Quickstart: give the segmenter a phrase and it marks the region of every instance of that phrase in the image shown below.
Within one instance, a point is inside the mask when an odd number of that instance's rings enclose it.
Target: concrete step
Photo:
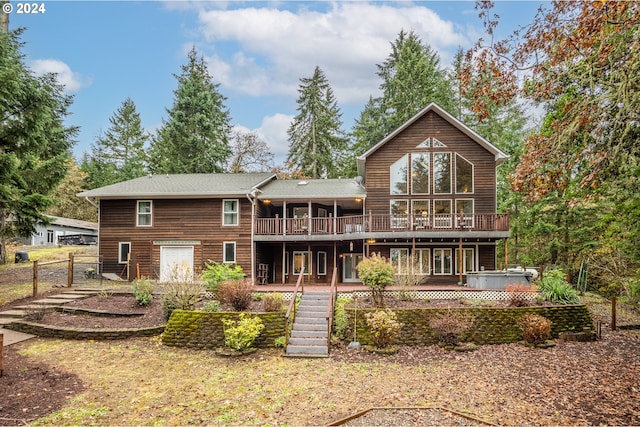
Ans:
[[[328,324],[327,326],[326,321],[324,324],[320,323],[321,324],[308,324],[294,323],[293,330],[300,331],[326,331],[328,328]]]
[[[291,338],[318,338],[323,339],[326,343],[328,332],[326,328],[322,331],[318,331],[298,330],[292,330],[291,334]]]
[[[292,345],[288,345],[286,351],[286,356],[301,357],[328,357],[328,348],[326,345],[322,346],[293,345]]]
[[[47,298],[32,301],[35,304],[54,305],[58,305],[68,303],[76,300],[74,299],[73,299],[51,298],[47,297]]]
[[[296,318],[326,318],[326,311],[317,311],[299,310],[296,314]]]
[[[0,317],[11,318],[22,318],[27,316],[27,312],[23,310],[19,310],[13,309],[12,310],[8,310],[0,312]]]
[[[51,299],[58,299],[77,300],[87,298],[88,294],[68,293],[61,293],[63,294],[50,295],[46,298]]]
[[[289,341],[289,345],[315,346],[325,346],[327,345],[327,341],[326,339],[314,338],[295,338],[291,337]]]
[[[294,323],[294,325],[299,324],[299,325],[316,324],[322,324],[326,325],[327,323],[326,319],[323,315],[323,317],[304,317],[296,316]]]

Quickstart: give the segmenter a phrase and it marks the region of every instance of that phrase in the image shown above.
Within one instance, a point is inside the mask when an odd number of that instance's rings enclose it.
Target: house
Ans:
[[[53,216],[48,216],[50,220],[50,224],[37,223],[35,226],[35,232],[30,236],[26,236],[21,238],[22,243],[28,245],[45,245],[52,246],[62,244],[65,239],[74,238],[74,244],[91,244],[95,243],[98,236],[98,223],[68,218]]]
[[[312,283],[329,284],[335,266],[341,283],[359,282],[356,266],[364,256],[376,251],[391,259],[400,272],[408,270],[412,258],[426,283],[446,284],[459,282],[467,272],[496,269],[496,242],[509,237],[509,215],[497,213],[496,188],[496,169],[508,156],[435,104],[431,104],[357,159],[359,177],[345,179],[281,180],[269,173],[149,176],[84,192],[78,195],[100,200],[100,253],[103,257],[105,271],[125,274],[134,265],[140,274],[165,280],[198,272],[207,260],[239,264],[257,284],[294,284],[301,273]]]

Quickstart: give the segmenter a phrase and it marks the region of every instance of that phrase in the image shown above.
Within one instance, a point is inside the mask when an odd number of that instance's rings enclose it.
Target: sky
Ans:
[[[187,53],[194,47],[207,63],[214,82],[225,97],[234,128],[258,133],[274,152],[276,165],[281,164],[288,154],[287,130],[296,112],[300,79],[311,77],[316,66],[320,67],[329,81],[341,111],[344,131],[350,131],[370,96],[380,96],[376,64],[382,64],[390,53],[390,45],[401,30],[412,31],[440,55],[441,66],[449,66],[458,48],[468,49],[485,34],[473,1],[402,1],[398,2],[336,1],[140,1],[36,0],[38,13],[26,13],[25,3],[11,0],[13,9],[9,16],[9,29],[25,28],[22,38],[25,62],[35,74],[56,72],[67,93],[75,97],[66,124],[80,127],[73,155],[80,161],[84,152],[90,151],[98,136],[109,128],[109,121],[125,99],[131,98],[135,103],[145,129],[153,134],[168,117],[167,111],[173,104],[177,81],[175,77],[187,62]],[[506,36],[519,27],[532,22],[541,1],[498,1],[494,9],[501,17],[496,37]]]

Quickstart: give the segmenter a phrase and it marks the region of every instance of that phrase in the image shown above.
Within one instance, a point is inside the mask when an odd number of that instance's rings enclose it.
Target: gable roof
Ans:
[[[357,158],[357,164],[358,174],[364,176],[364,169],[366,158],[383,146],[426,114],[431,111],[437,114],[457,129],[494,155],[497,166],[503,163],[509,156],[496,147],[484,138],[447,112],[435,103],[431,103],[386,137]]]
[[[100,199],[128,199],[151,198],[209,198],[223,196],[234,196],[243,197],[276,177],[275,173],[243,173],[239,174],[219,173],[217,174],[187,174],[165,175],[151,175],[79,193],[76,196]]]
[[[51,220],[51,224],[57,225],[63,227],[78,228],[96,231],[98,231],[99,227],[97,222],[93,222],[75,219],[47,215]]]
[[[352,199],[359,198],[363,199],[367,196],[365,189],[353,179],[307,179],[305,180],[274,180],[264,187],[258,197],[259,200],[272,199],[302,199],[306,200],[313,199]]]

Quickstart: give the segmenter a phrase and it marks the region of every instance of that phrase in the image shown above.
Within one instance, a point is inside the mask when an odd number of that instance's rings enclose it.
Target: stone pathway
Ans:
[[[43,310],[44,311],[50,311],[67,303],[81,299],[97,294],[101,290],[83,289],[76,290],[62,291],[61,293],[47,296],[48,297],[36,300],[26,305],[17,306],[9,310],[0,311],[0,332],[3,336],[3,346],[6,346],[35,337],[34,335],[26,334],[1,327],[18,319],[23,319],[35,311]]]

